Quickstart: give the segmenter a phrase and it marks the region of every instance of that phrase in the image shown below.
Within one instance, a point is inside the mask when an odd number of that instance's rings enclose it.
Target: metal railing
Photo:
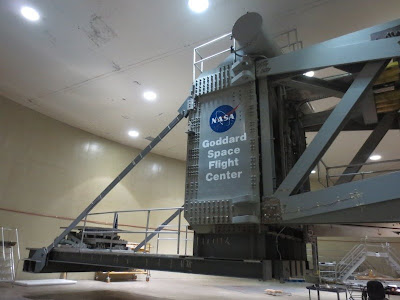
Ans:
[[[231,53],[235,52],[236,46],[236,40],[232,37],[232,33],[227,33],[210,41],[203,44],[194,48],[193,55],[193,83],[196,79],[199,71],[201,75],[204,71],[204,63],[209,60],[216,57],[228,52]],[[220,42],[228,39],[232,41],[232,45],[228,48],[217,52],[207,56],[203,54],[200,53],[200,49],[211,46],[217,42]]]
[[[342,276],[352,268],[361,258],[361,257],[365,255],[365,246],[364,244],[360,244],[356,246],[337,264],[336,273],[339,279]]]
[[[400,259],[397,253],[391,247],[389,243],[385,243],[375,244],[367,243],[367,240],[364,240],[364,242],[354,247],[337,265],[336,272],[336,280],[345,281],[351,275],[350,272],[352,272],[364,264],[371,268],[371,266],[366,260],[367,257],[376,257],[385,258],[389,264],[394,270],[396,273],[400,274]],[[364,258],[363,262],[360,265],[360,260]]]
[[[184,254],[187,255],[187,251],[188,241],[193,241],[193,238],[188,238],[189,234],[193,234],[194,233],[190,230],[189,229],[189,225],[184,225],[183,227],[185,228],[184,232],[185,234],[185,238],[183,239],[185,243],[184,248]],[[156,253],[157,255],[159,252],[159,247],[160,241],[165,240],[163,241],[170,240],[181,240],[180,237],[180,235],[178,235],[178,238],[166,238],[160,237],[160,232],[157,233]],[[180,254],[180,244],[181,243],[177,242],[177,254]],[[175,225],[170,225],[173,226]]]
[[[144,209],[128,210],[112,211],[91,213],[86,215],[83,221],[84,223],[82,230],[81,243],[81,248],[84,244],[84,240],[85,234],[136,234],[143,235],[144,239],[134,250],[135,253],[142,249],[145,254],[147,251],[149,242],[153,237],[157,236],[157,248],[156,252],[158,253],[159,249],[159,240],[177,240],[176,249],[176,254],[180,254],[181,242],[183,239],[184,243],[184,247],[185,255],[187,255],[187,247],[188,241],[194,241],[188,237],[193,234],[193,230],[189,230],[188,225],[182,223],[182,217],[183,207],[170,207],[168,208],[154,208]],[[132,214],[145,213],[146,226],[136,226],[145,230],[123,230],[118,228],[119,226],[123,227],[129,225],[123,224],[119,225],[118,222],[119,217],[125,214]],[[112,223],[113,225],[112,230],[87,230],[87,225],[88,217],[99,216],[103,216],[106,215],[111,215],[113,219]],[[169,221],[155,227],[150,227],[151,222],[150,222],[152,213],[159,212],[164,212],[167,211],[174,211]],[[178,224],[167,224],[175,218],[174,213],[178,219]],[[160,235],[174,235],[177,237],[171,238],[160,238]],[[113,238],[110,241],[109,251],[113,251]],[[186,234],[182,240],[182,233]]]
[[[226,53],[235,53],[241,49],[236,49],[236,41],[234,37],[233,39],[232,33],[227,33],[223,35],[214,39],[194,48],[193,53],[193,83],[196,79],[198,74],[201,75],[204,71],[204,63],[209,60],[216,57]],[[302,49],[303,47],[303,42],[298,40],[298,35],[297,30],[298,29],[294,28],[278,34],[274,38],[279,46],[283,53],[287,53]],[[220,51],[218,51],[209,55],[204,55],[206,54],[200,52],[200,49],[204,50],[205,47],[215,46],[216,43],[226,41],[228,38],[231,42],[230,48],[224,48]]]
[[[363,171],[356,172],[352,173],[338,174],[332,174],[332,170],[343,169],[355,167],[373,166],[387,164],[392,163],[400,163],[400,159],[395,159],[391,160],[379,161],[360,163],[361,164],[355,164],[332,166],[328,166],[322,159],[317,165],[317,174],[319,183],[326,188],[335,184],[335,178],[339,178],[343,176],[360,176],[361,181],[368,176],[374,175],[378,175],[384,173],[388,173],[400,171],[400,168],[394,168],[377,170]],[[323,182],[323,173],[325,173],[325,182]],[[324,172],[321,170],[324,169]]]
[[[278,34],[279,35],[274,36],[274,39],[284,54],[299,50],[303,48],[303,42],[299,41],[297,28],[293,28],[291,29],[283,32]]]

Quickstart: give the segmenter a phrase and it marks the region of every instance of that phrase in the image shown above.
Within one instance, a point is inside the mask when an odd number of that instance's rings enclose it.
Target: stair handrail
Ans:
[[[339,261],[338,265],[347,265],[347,261],[352,259],[353,255],[364,245],[360,244],[355,246]]]
[[[394,259],[393,260],[398,266],[400,266],[400,259],[396,252],[389,246],[391,245],[388,245],[387,248],[388,258],[390,262],[390,259]],[[395,269],[396,273],[400,274],[400,269],[399,271],[396,267]]]
[[[342,277],[343,273],[347,272],[348,267],[352,265],[356,261],[360,259],[362,255],[364,255],[365,250],[365,246],[364,244],[361,244],[354,246],[352,250],[339,262],[337,266],[338,266],[336,271],[339,278]]]

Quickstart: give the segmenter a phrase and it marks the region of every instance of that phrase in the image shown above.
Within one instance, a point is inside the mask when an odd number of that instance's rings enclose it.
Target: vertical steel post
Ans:
[[[84,225],[82,231],[81,241],[80,248],[84,247],[83,246],[83,242],[85,231],[87,219],[87,215],[86,214],[84,221]]]
[[[114,212],[112,230],[112,232],[110,240],[110,252],[112,251],[112,247],[114,235],[114,230],[117,230],[118,226],[116,222],[117,218],[117,212]]]
[[[18,229],[17,228],[15,229],[16,235],[17,248],[18,262],[20,259],[20,253],[19,244],[19,240]]]
[[[144,248],[144,252],[142,253],[146,253],[147,245],[147,240],[148,230],[149,224],[150,214],[150,210],[147,210],[147,219],[146,226],[145,235]],[[138,250],[140,250],[139,248]]]
[[[187,248],[188,234],[188,225],[186,225],[185,234],[185,255],[187,255]]]
[[[2,246],[3,256],[4,261],[6,260],[5,253],[5,242],[4,231],[4,227],[1,227],[2,242]]]
[[[157,241],[156,254],[158,254],[159,248],[159,241],[160,233],[158,233],[157,236]]]
[[[328,188],[329,186],[329,175],[330,177],[329,173],[329,169],[330,168],[326,167],[326,183]]]
[[[177,236],[178,234],[177,243],[177,254],[179,254],[180,250],[180,239],[181,223],[181,217],[182,209],[179,209],[178,224],[178,232]]]
[[[268,81],[264,79],[259,81],[258,85],[259,105],[260,116],[259,129],[261,142],[260,142],[262,178],[262,196],[267,197],[271,196],[274,192],[276,182],[275,159],[274,139],[272,117],[275,110],[273,109],[272,104],[273,99],[269,98]]]

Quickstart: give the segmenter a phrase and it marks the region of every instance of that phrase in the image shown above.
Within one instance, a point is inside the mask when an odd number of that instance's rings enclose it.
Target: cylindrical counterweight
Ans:
[[[268,58],[280,55],[281,54],[281,50],[276,43],[273,38],[266,30],[263,26],[263,21],[262,17],[258,13],[250,12],[240,17],[236,22],[233,27],[232,32],[233,37],[235,38],[239,45],[238,49],[240,49],[244,54],[251,55],[262,55],[268,57]]]

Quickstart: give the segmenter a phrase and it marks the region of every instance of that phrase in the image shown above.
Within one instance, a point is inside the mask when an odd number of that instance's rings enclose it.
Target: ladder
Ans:
[[[18,230],[12,228],[0,227],[1,232],[0,249],[0,282],[11,282],[15,280],[15,276],[16,272],[14,252],[17,251],[18,261],[20,258],[19,246],[18,235]]]

